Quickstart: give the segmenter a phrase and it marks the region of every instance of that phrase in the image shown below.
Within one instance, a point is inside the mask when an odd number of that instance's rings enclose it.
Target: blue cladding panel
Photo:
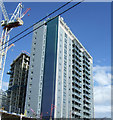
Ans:
[[[49,116],[51,111],[51,104],[55,104],[55,91],[56,75],[56,70],[57,54],[57,47],[58,31],[58,18],[55,19],[47,23],[47,29],[46,44],[45,60],[44,74],[43,85],[42,101],[41,111],[44,117],[45,116]],[[47,113],[48,111],[48,115]],[[54,113],[54,110],[53,111]]]

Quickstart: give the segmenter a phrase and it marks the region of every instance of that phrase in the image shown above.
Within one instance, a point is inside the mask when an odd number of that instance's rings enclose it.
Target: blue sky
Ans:
[[[95,2],[87,3],[89,2],[85,2],[72,9],[66,13],[62,15],[63,18],[66,23],[70,28],[71,30],[83,45],[86,48],[93,58],[94,64],[94,82],[95,88],[94,86],[95,108],[95,116],[98,117],[110,117],[110,89],[110,81],[109,83],[110,77],[111,56],[111,3],[103,2]],[[44,3],[38,2],[34,2],[26,3],[28,2],[23,2],[24,6],[24,10],[26,10],[26,8],[31,8],[31,10],[23,17],[24,24],[22,27],[16,28],[11,32],[11,38],[23,30],[28,27],[42,18],[46,15],[47,15],[55,9],[59,7],[65,3],[60,2],[54,3],[56,2],[50,3],[52,2],[42,2]],[[32,38],[32,34],[30,34],[30,35],[19,41],[20,42],[15,43],[15,47],[13,47],[8,51],[7,56],[6,64],[5,68],[3,81],[4,85],[3,86],[5,90],[9,79],[8,75],[5,73],[10,69],[10,65],[15,58],[20,54],[22,50],[25,50],[30,53]],[[9,15],[14,12],[15,9],[18,3],[8,2],[10,3],[5,3],[5,6],[7,11]],[[56,12],[53,16],[57,15],[60,12]],[[108,98],[103,102],[102,103],[103,98]],[[109,96],[105,96],[105,94],[109,95]],[[71,5],[74,4],[73,2]],[[69,7],[68,5],[66,8]],[[63,11],[64,9],[60,10]],[[105,91],[102,90],[104,89]],[[104,104],[107,103],[109,104]]]

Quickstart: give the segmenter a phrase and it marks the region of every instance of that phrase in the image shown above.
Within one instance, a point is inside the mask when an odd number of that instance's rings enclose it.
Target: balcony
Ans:
[[[82,81],[81,77],[77,76],[78,75],[73,74],[73,77],[77,78],[80,82]]]
[[[74,74],[72,77],[72,81],[75,82],[75,81],[79,83],[79,85],[82,81],[80,77],[78,80],[77,76],[76,78]]]
[[[84,114],[83,117],[85,119],[91,120],[90,119],[90,115],[88,115]]]
[[[89,89],[87,90],[91,89],[90,85],[87,85],[85,82],[84,84],[84,88]]]
[[[83,66],[82,65],[82,63],[78,61],[74,58],[73,59],[73,65],[75,65],[75,64],[79,67]]]
[[[87,69],[83,69],[89,74],[91,74],[91,72],[89,68],[85,68]]]
[[[74,86],[71,87],[73,88],[81,93],[82,91],[82,89]]]
[[[83,68],[88,71],[90,71],[90,68],[85,64],[83,64]]]
[[[89,80],[90,80],[90,75],[86,74],[85,74]]]
[[[75,95],[80,98],[82,97],[82,95],[76,92],[72,92],[72,95]]]
[[[84,110],[84,112],[83,112],[85,117],[88,118],[90,118],[90,113],[88,111]]]
[[[90,110],[91,106],[86,104],[83,105],[87,108],[85,109],[85,108],[83,109],[87,111],[90,112]],[[89,109],[89,110],[88,111],[88,109]]]
[[[83,60],[83,64],[84,64],[88,67],[90,67],[90,64],[85,60]]]
[[[82,53],[80,49],[76,46],[74,46],[73,49],[76,50],[82,57]]]
[[[86,103],[91,104],[91,101],[90,100],[84,99],[84,101],[86,104],[88,104]]]
[[[88,80],[90,80],[90,76],[84,73],[83,76],[85,78]]]
[[[83,58],[85,60],[89,63],[90,62],[87,56],[84,55]]]
[[[89,73],[91,72],[86,69],[85,70],[84,68],[83,73],[88,75],[89,77],[91,73]]]
[[[85,94],[90,95],[90,91],[85,88],[83,88],[84,94],[87,95]]]
[[[90,100],[91,96],[89,93],[89,95],[85,93],[83,95],[89,98]]]
[[[72,104],[72,108],[73,107],[79,110],[80,112],[81,108],[79,105]]]
[[[82,79],[87,82],[89,84],[90,84],[90,80],[87,80],[86,78]]]
[[[81,104],[81,98],[80,100],[76,98],[73,98],[72,96],[72,100],[78,102],[76,103]]]
[[[75,80],[73,80],[73,83],[76,84],[81,88],[81,86],[82,86],[80,82],[78,82]]]
[[[75,69],[74,70],[80,77],[82,74],[82,73]]]
[[[82,60],[82,58],[73,53],[73,59],[75,59],[75,61],[81,62]]]
[[[84,88],[82,89],[84,90],[88,93],[85,94],[90,94],[91,90],[92,89],[88,89]]]
[[[77,62],[77,64],[75,63],[72,64],[73,69],[75,69],[79,71],[80,72],[82,72],[82,67],[81,69],[80,64],[79,66]]]
[[[80,116],[81,116],[81,113],[76,111],[73,111],[73,114]]]

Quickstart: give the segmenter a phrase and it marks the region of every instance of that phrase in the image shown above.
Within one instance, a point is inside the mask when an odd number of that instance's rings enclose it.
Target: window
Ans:
[[[64,53],[67,54],[67,50],[65,49],[64,48]]]
[[[65,49],[67,49],[67,45],[65,43],[64,45]]]
[[[41,93],[41,88],[40,91]]]
[[[36,42],[34,42],[34,45],[36,45]]]
[[[65,32],[65,36],[67,39],[67,34]]]
[[[68,57],[64,55],[64,59],[66,60],[67,58]]]
[[[29,86],[32,86],[32,83],[30,83]]]
[[[39,102],[39,106],[40,108],[40,104]]]
[[[61,65],[61,63],[58,64]]]
[[[34,63],[34,58],[32,60]]]
[[[65,39],[65,43],[67,43],[67,39]]]

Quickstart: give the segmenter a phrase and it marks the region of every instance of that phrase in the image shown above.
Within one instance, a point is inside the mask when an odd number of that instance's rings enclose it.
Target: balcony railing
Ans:
[[[75,95],[80,98],[82,97],[82,95],[76,92],[72,92],[73,95]]]
[[[91,86],[86,83],[84,83],[84,86],[89,89],[91,89]]]
[[[72,100],[78,102],[76,103],[81,104],[81,98],[80,100],[76,98],[73,98],[72,96]]]
[[[90,80],[89,80],[85,78],[83,80],[88,82],[90,85]]]
[[[77,86],[82,87],[81,83],[80,83],[75,80],[73,80],[73,83],[79,85]]]

